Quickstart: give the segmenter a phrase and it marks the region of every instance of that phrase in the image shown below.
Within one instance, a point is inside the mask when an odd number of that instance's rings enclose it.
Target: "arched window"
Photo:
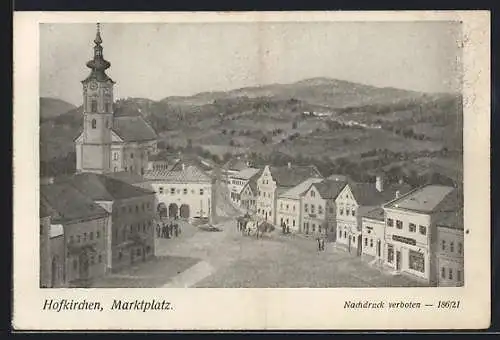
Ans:
[[[91,112],[97,112],[97,100],[91,100]]]
[[[96,119],[92,119],[91,123],[92,129],[96,129],[96,125],[97,125]]]

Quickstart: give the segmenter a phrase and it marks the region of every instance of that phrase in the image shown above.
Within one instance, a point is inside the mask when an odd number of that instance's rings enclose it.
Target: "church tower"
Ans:
[[[81,153],[77,152],[79,166],[77,166],[77,170],[84,172],[105,173],[111,171],[111,140],[113,121],[113,87],[115,83],[105,72],[111,65],[103,56],[103,50],[100,29],[100,25],[97,23],[97,30],[94,42],[94,57],[85,65],[92,70],[88,77],[82,81],[83,89],[83,130],[81,144]]]

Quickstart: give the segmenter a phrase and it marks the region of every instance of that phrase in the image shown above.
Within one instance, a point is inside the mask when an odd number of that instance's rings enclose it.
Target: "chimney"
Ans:
[[[288,165],[288,169],[291,169],[291,162],[288,162],[287,167]]]
[[[398,189],[395,193],[395,197],[396,199],[400,197],[400,192]]]
[[[380,174],[376,176],[376,184],[375,182],[376,189],[377,191],[382,192],[384,190],[383,185],[383,181],[382,174],[381,176]]]

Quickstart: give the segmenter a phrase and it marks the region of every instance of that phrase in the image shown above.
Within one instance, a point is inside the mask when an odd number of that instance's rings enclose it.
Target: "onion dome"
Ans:
[[[104,59],[103,54],[102,40],[100,32],[100,24],[97,24],[97,29],[96,36],[94,40],[95,45],[94,48],[94,59],[87,62],[86,66],[91,69],[90,75],[83,81],[84,83],[94,79],[98,81],[107,81],[112,79],[104,72],[112,65],[108,61]]]

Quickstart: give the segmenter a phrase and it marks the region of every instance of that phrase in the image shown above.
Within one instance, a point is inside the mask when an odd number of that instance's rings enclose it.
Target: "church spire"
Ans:
[[[99,23],[97,23],[96,28],[96,36],[94,40],[95,45],[94,48],[94,54],[93,59],[86,63],[87,67],[91,69],[91,74],[82,82],[86,82],[92,79],[96,79],[98,81],[104,81],[111,80],[105,72],[111,65],[108,61],[104,59],[103,55],[103,51],[101,33],[101,28]]]

